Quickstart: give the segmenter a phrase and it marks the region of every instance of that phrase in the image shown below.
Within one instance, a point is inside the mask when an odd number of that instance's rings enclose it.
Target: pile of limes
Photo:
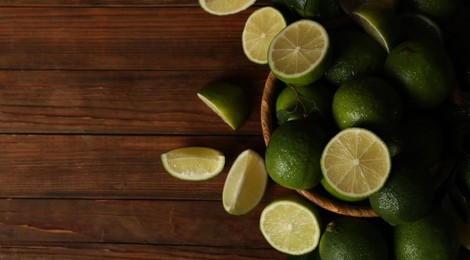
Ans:
[[[450,33],[447,29],[463,5],[462,0],[296,0],[273,0],[272,6],[261,7],[248,17],[242,34],[242,47],[248,59],[259,64],[268,64],[271,73],[285,85],[276,97],[275,108],[276,127],[272,133],[264,156],[266,169],[271,179],[280,185],[293,190],[318,189],[345,203],[371,206],[380,218],[360,218],[339,216],[318,210],[315,205],[298,196],[283,197],[269,204],[263,211],[260,218],[260,228],[267,241],[276,249],[287,254],[329,259],[456,259],[461,248],[470,249],[470,183],[470,144],[461,141],[470,134],[470,105],[463,100],[469,85],[470,63],[469,40]],[[220,8],[224,2],[233,5],[237,1],[219,0],[200,0],[204,9],[208,6]],[[438,183],[441,164],[450,174]],[[238,11],[244,10],[254,2],[241,1]],[[451,169],[446,169],[448,160],[456,162]]]

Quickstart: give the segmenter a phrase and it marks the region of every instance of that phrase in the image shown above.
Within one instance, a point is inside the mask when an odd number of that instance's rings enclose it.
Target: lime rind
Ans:
[[[267,64],[267,57],[269,46],[272,40],[282,29],[286,27],[286,22],[281,12],[274,8],[267,6],[254,11],[247,19],[242,35],[242,45],[244,53],[249,60],[258,64]]]
[[[210,179],[218,175],[223,170],[225,163],[225,157],[222,152],[212,148],[204,147],[186,147],[174,149],[165,153],[161,154],[161,159],[164,169],[172,176],[181,180],[196,181],[201,181]]]
[[[308,206],[295,200],[289,199],[280,199],[270,203],[262,212],[260,219],[260,230],[267,241],[272,247],[281,252],[291,255],[304,255],[316,249],[319,243],[321,235],[321,228],[319,216],[312,204]]]
[[[311,84],[321,77],[328,67],[331,57],[329,47],[329,36],[325,28],[319,23],[315,21],[306,19],[302,19],[292,23],[279,32],[274,38],[269,46],[268,55],[268,63],[272,72],[277,78],[286,83],[301,86]],[[319,37],[312,38],[308,38],[309,35]],[[305,67],[301,70],[297,69],[300,67]]]
[[[211,14],[221,16],[229,15],[233,14],[238,13],[248,8],[256,2],[256,0],[239,0],[235,1],[231,0],[199,0],[198,2],[202,9]]]
[[[351,127],[340,131],[327,143],[322,154],[321,161],[321,167],[323,175],[321,183],[327,192],[339,199],[346,201],[359,201],[364,199],[384,186],[391,170],[391,157],[387,145],[376,134],[369,130],[363,128]],[[365,171],[356,167],[371,148],[379,154],[378,158],[369,158],[368,161],[381,160],[383,164],[381,168],[364,167]],[[348,191],[338,185],[347,178],[351,179],[349,175],[352,170],[352,184],[361,183],[368,187],[359,191]],[[361,154],[354,155],[358,150],[353,151],[344,146],[357,146],[366,139],[369,139],[369,144]],[[344,160],[344,164],[336,162],[332,164],[326,162],[330,156]],[[354,135],[354,140],[342,140],[344,135]],[[332,180],[332,175],[339,180],[338,181]],[[374,178],[374,183],[370,183],[371,178]],[[349,185],[347,189],[355,188]],[[378,173],[375,171],[379,170],[383,171]],[[368,184],[374,184],[373,188]],[[339,167],[343,168],[338,171]],[[337,153],[333,155],[330,153]]]
[[[247,213],[254,209],[259,203],[264,195],[268,180],[268,174],[265,167],[264,160],[258,153],[251,149],[247,149],[238,156],[230,169],[225,181],[222,195],[222,199],[224,208],[229,214],[236,215],[242,215]]]

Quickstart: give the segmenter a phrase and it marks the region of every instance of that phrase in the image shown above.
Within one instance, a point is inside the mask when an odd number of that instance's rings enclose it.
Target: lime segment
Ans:
[[[367,33],[378,42],[388,52],[402,40],[403,36],[402,26],[400,19],[391,8],[384,4],[379,2],[366,2],[353,10],[350,14],[351,18]]]
[[[321,159],[322,172],[324,177],[321,182],[327,191],[337,198],[348,201],[356,201],[364,199],[381,188],[388,178],[391,168],[391,161],[389,152],[387,146],[377,135],[370,131],[363,128],[348,128],[341,131],[331,139],[324,149]]]
[[[329,64],[329,37],[325,29],[321,24],[311,20],[304,19],[293,23],[284,28],[279,34],[274,37],[269,48],[268,55],[268,62],[272,72],[282,81],[295,85],[307,85],[312,83],[321,77],[326,70]]]
[[[223,169],[225,162],[225,156],[219,151],[211,148],[203,147],[185,147],[175,149],[162,154],[161,159],[164,169],[171,175],[179,179],[195,181],[206,180],[218,175]]]
[[[209,84],[197,93],[198,97],[211,109],[227,123],[233,130],[237,130],[244,122],[248,114],[248,99],[245,93],[241,87],[232,83],[221,81]]]
[[[247,20],[242,35],[242,43],[244,52],[248,59],[255,63],[262,64],[267,64],[267,55],[269,46],[273,38],[286,26],[286,22],[284,19],[282,14],[276,9],[272,7],[263,7],[252,13]]]
[[[259,154],[252,150],[248,149],[241,153],[234,162],[226,178],[223,190],[223,205],[225,210],[229,213],[235,215],[240,215],[245,214],[252,210],[259,203],[263,196],[267,185],[268,175],[264,165],[264,159]]]
[[[235,1],[231,0],[199,0],[199,5],[206,11],[214,15],[228,15],[237,13],[242,11],[246,9],[255,3],[255,0],[239,0]]]
[[[260,218],[260,228],[263,235],[270,245],[278,251],[291,255],[302,255],[313,251],[318,245],[321,233],[320,224],[317,211],[313,204],[303,203],[299,200],[289,198],[285,198],[270,203],[263,211]]]

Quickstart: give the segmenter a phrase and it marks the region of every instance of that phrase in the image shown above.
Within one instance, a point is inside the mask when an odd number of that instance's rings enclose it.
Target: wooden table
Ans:
[[[184,258],[216,259],[239,258],[284,258],[266,243],[257,225],[262,206],[245,216],[235,217],[225,212],[221,203],[221,194],[226,174],[236,156],[248,147],[263,153],[259,112],[262,87],[268,72],[267,67],[252,64],[244,56],[241,45],[241,34],[246,18],[255,8],[234,16],[218,17],[205,13],[194,0],[14,0],[0,0],[0,153],[0,257],[24,259],[29,258],[57,259],[110,258],[141,259]],[[213,180],[198,183],[181,181],[169,176],[161,165],[160,154],[168,150],[189,145],[202,145],[219,149],[227,156],[225,171]],[[196,92],[210,81],[231,78],[241,83],[249,95],[252,107],[249,119],[236,133],[197,98]],[[270,187],[266,201],[283,192],[280,188]]]
[[[241,45],[241,34],[246,18],[257,6],[233,16],[217,17],[206,13],[192,0],[0,0],[0,153],[0,258],[11,259],[234,259],[285,259],[283,255],[272,249],[259,232],[258,221],[263,205],[282,194],[290,192],[270,182],[264,202],[251,213],[238,217],[227,214],[221,205],[221,194],[226,174],[236,156],[245,149],[251,148],[263,153],[259,110],[263,83],[268,74],[268,67],[253,64],[245,58]],[[199,145],[218,148],[226,155],[227,163],[223,173],[211,180],[203,182],[184,182],[171,177],[164,171],[160,161],[160,154],[171,149],[191,145]],[[220,79],[230,79],[240,82],[250,97],[251,111],[247,122],[237,131],[232,130],[197,98],[196,94],[205,84]],[[258,7],[271,1],[258,1]]]

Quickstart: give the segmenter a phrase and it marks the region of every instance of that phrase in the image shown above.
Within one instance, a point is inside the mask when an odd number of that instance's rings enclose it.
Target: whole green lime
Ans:
[[[333,60],[331,65],[325,74],[325,78],[335,85],[340,85],[345,82],[362,76],[372,75],[376,75],[381,72],[387,55],[384,49],[371,37],[364,32],[350,30],[352,31],[340,31],[331,35],[331,42],[333,50]]]
[[[287,85],[278,96],[276,100],[276,115],[279,126],[287,121],[309,117],[323,119],[329,119],[331,116],[331,105],[334,92],[329,85],[321,81],[317,81],[311,85],[303,86],[299,86]]]
[[[391,225],[397,225],[418,220],[428,213],[431,207],[433,198],[433,185],[431,175],[425,166],[414,160],[402,160],[394,159],[392,171],[384,186],[377,192],[369,196],[370,203],[375,212],[383,219]]]
[[[455,83],[455,76],[453,64],[448,54],[440,44],[433,41],[421,39],[422,40],[408,40],[400,44],[392,50],[385,61],[384,70],[386,74],[392,81],[396,83],[405,97],[411,105],[421,108],[431,108],[440,104],[449,97],[451,89]]]
[[[361,127],[378,132],[391,131],[397,127],[401,121],[403,110],[403,104],[401,98],[393,86],[381,78],[375,77],[364,77],[349,81],[340,86],[333,97],[332,110],[334,119],[338,127],[341,129],[352,127]]]
[[[305,189],[309,189],[318,184],[322,177],[320,162],[321,155],[324,147],[328,139],[327,135],[323,129],[311,120],[303,119],[299,119],[286,122],[274,130],[270,138],[265,154],[265,160],[266,168],[270,177],[277,183],[287,188],[296,190]]]
[[[394,228],[393,241],[396,260],[430,260],[457,259],[459,248],[459,242],[458,233],[456,225],[447,213],[440,209],[433,209],[428,215],[416,221],[399,225]]]
[[[412,11],[422,13],[433,17],[442,21],[448,20],[454,16],[462,5],[463,1],[461,0],[399,0],[399,9],[406,11]]]
[[[352,260],[389,259],[389,249],[383,231],[370,219],[347,217],[341,217],[327,224],[326,229],[322,235],[319,246],[320,258],[323,260],[329,260],[348,259]]]

